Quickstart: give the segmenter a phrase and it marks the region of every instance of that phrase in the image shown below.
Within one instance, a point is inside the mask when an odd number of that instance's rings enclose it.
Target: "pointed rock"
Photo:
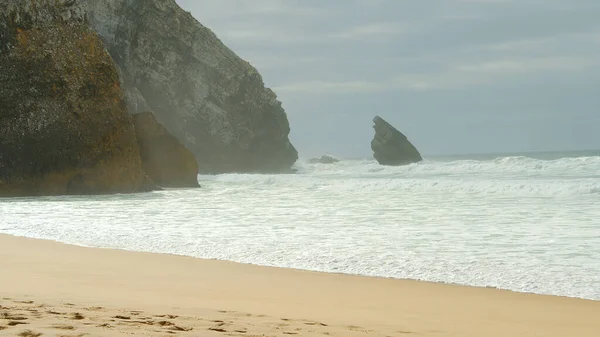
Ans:
[[[419,152],[403,133],[399,131],[386,121],[377,115],[373,120],[374,124],[375,134],[374,138],[371,143],[371,147],[374,153],[374,158],[382,165],[396,166],[405,165],[422,161],[422,158]]]

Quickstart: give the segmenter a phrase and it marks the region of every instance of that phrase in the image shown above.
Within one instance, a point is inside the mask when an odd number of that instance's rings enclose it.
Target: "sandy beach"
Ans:
[[[411,281],[371,278],[264,267],[167,255],[79,247],[47,241],[0,235],[0,335],[13,336],[247,336],[454,336],[458,337],[531,336],[598,336],[600,332],[600,302],[558,297],[525,294],[493,289],[466,287]]]

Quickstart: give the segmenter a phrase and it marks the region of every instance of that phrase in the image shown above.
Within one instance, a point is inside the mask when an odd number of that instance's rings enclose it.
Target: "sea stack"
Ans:
[[[32,0],[24,1],[0,0],[0,196],[119,193],[146,190],[149,182],[143,170],[131,117],[128,113],[117,70],[98,35],[86,24],[85,13],[76,0]]]
[[[397,166],[410,164],[422,161],[422,158],[419,152],[412,143],[408,140],[406,136],[395,128],[381,117],[377,116],[373,119],[374,124],[375,134],[371,143],[371,147],[374,153],[374,158],[382,165]]]
[[[153,111],[169,132],[195,154],[201,173],[251,172],[268,173],[287,172],[299,156],[288,138],[290,128],[286,113],[274,92],[265,87],[261,76],[256,69],[223,44],[212,31],[202,25],[189,13],[178,6],[175,0],[104,0],[100,1],[81,1],[87,11],[90,24],[101,36],[114,60],[119,66],[128,104],[132,113],[148,110]]]
[[[198,168],[194,155],[161,125],[156,119],[152,112],[142,112],[133,115],[133,120],[143,166],[143,168],[154,182],[161,187],[199,187],[197,178]]]
[[[340,162],[340,160],[332,156],[328,155],[323,155],[320,157],[316,158],[312,158],[307,161],[311,164],[332,164]]]

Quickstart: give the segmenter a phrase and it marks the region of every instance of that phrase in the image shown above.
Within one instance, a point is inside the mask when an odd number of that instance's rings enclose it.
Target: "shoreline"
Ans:
[[[561,295],[520,291],[492,286],[482,286],[466,284],[446,282],[442,281],[434,281],[406,278],[400,278],[347,273],[341,272],[335,272],[288,267],[284,267],[272,265],[264,265],[252,263],[229,260],[224,260],[213,258],[204,258],[181,254],[157,252],[130,250],[122,248],[116,248],[92,246],[81,244],[67,243],[51,239],[29,237],[10,234],[0,233],[0,243],[2,236],[24,239],[45,241],[62,245],[85,248],[104,250],[110,250],[128,253],[135,253],[170,256],[175,257],[196,259],[202,261],[206,261],[228,263],[251,267],[280,269],[299,272],[304,272],[320,274],[373,279],[389,280],[405,282],[415,282],[436,285],[484,289],[488,289],[526,295],[546,296],[560,298],[597,302],[600,303],[600,299],[595,299],[580,297]]]
[[[264,335],[299,334],[305,336],[328,335],[339,336],[394,336],[411,333],[427,336],[596,336],[600,328],[600,301],[514,292],[509,290],[373,277],[326,273],[201,259],[179,255],[147,253],[69,245],[47,240],[33,239],[0,234],[0,270],[5,271],[0,278],[0,303],[4,308],[17,305],[14,310],[22,313],[26,304],[11,304],[7,298],[71,310],[87,311],[91,307],[102,307],[104,311],[94,311],[95,321],[82,320],[81,324],[105,321],[113,327],[102,335],[119,336],[126,331],[135,334],[164,336],[165,331],[149,331],[147,322],[138,326],[132,323],[115,320],[118,312],[140,311],[186,317],[184,321],[177,323],[219,335],[219,331],[209,330],[214,321],[237,322],[239,333],[235,334],[235,328],[225,329],[234,335]],[[38,327],[32,319],[27,329],[43,329],[53,317],[41,314]],[[82,324],[79,330],[104,328]]]

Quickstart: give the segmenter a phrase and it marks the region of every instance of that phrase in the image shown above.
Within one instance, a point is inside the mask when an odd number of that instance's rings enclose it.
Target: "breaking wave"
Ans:
[[[459,193],[482,194],[507,194],[529,196],[554,196],[580,194],[600,194],[600,157],[585,157],[542,160],[523,157],[504,157],[486,161],[471,160],[443,161],[426,160],[420,163],[397,167],[382,166],[372,160],[361,160],[343,161],[333,164],[310,164],[306,162],[296,163],[297,175],[264,175],[236,174],[217,176],[201,176],[201,180],[212,180],[230,184],[238,189],[240,183],[249,187],[259,185],[275,185],[282,187],[302,189],[336,189],[346,191],[401,191],[405,193]]]

